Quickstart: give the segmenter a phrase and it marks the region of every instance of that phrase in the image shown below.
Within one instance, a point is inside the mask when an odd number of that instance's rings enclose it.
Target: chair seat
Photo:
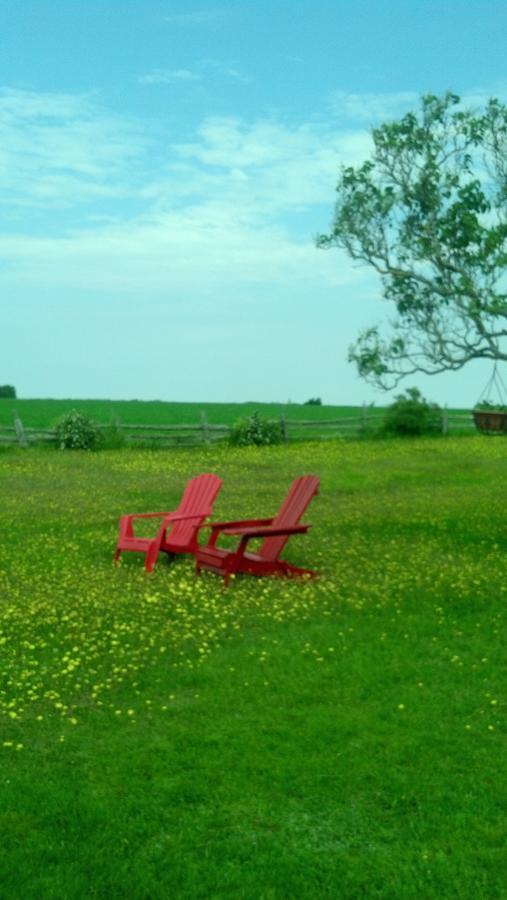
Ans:
[[[118,542],[118,547],[122,550],[128,550],[134,552],[136,551],[143,552],[147,551],[153,542],[153,538],[144,538],[123,536]]]
[[[195,559],[200,566],[211,569],[218,572],[223,570],[224,567],[231,558],[231,551],[217,547],[202,546],[194,552]],[[254,564],[262,562],[262,558],[258,554],[250,552],[245,552],[242,558],[241,562],[245,561],[246,563],[251,562]]]
[[[156,537],[149,537],[145,538],[124,536],[118,541],[118,545],[122,550],[137,551],[144,552],[151,547]],[[166,540],[162,541],[159,547],[160,551],[173,552],[192,552],[194,544],[186,537],[182,540]]]

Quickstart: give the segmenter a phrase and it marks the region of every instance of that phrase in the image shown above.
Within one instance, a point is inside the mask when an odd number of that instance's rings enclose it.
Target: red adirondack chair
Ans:
[[[278,513],[274,518],[211,523],[201,526],[211,528],[211,533],[207,544],[198,546],[194,551],[197,574],[203,569],[210,570],[222,575],[226,586],[232,574],[245,573],[258,576],[277,575],[290,577],[302,575],[315,576],[315,571],[295,566],[279,558],[284,547],[291,535],[306,533],[311,525],[298,523],[311,500],[319,492],[319,477],[309,475],[300,477],[294,480]],[[235,550],[222,549],[216,546],[220,533],[237,536],[241,539]],[[257,552],[247,552],[248,541],[257,538],[265,538]]]
[[[119,536],[114,559],[117,564],[122,551],[139,552],[145,553],[145,570],[151,573],[160,551],[170,554],[192,553],[197,546],[198,528],[211,513],[213,504],[222,484],[221,478],[213,474],[202,474],[187,482],[179,507],[173,512],[162,512],[122,515],[120,519]],[[155,537],[136,537],[134,531],[135,519],[161,518],[161,522]]]

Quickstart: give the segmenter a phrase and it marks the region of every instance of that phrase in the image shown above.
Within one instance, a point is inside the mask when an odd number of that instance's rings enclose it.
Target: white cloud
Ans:
[[[177,82],[193,82],[201,80],[201,76],[187,69],[168,70],[158,68],[147,74],[140,76],[139,83],[146,85],[159,84],[169,84]]]
[[[407,91],[387,93],[366,93],[360,94],[343,91],[333,91],[329,96],[331,108],[340,121],[374,126],[386,121],[397,119],[410,111],[419,109],[421,94],[413,91]],[[463,106],[470,108],[482,108],[490,97],[494,96],[505,102],[507,98],[507,89],[505,84],[499,84],[497,90],[491,91],[481,88],[468,91],[460,95]]]
[[[197,72],[186,68],[172,69],[158,67],[149,72],[142,75],[137,79],[140,84],[147,85],[173,84],[179,82],[205,82],[225,80],[246,84],[251,83],[252,77],[244,73],[235,62],[224,62],[206,58],[196,63]]]
[[[328,129],[305,125],[292,128],[274,121],[261,121],[249,124],[237,119],[209,119],[202,124],[193,143],[173,145],[171,149],[179,162],[178,169],[181,190],[186,183],[192,191],[196,188],[192,172],[207,180],[209,196],[217,190],[222,198],[230,198],[231,206],[236,207],[240,198],[244,207],[267,219],[295,209],[307,209],[331,203],[340,163],[350,164],[359,162],[366,157],[370,147],[370,136],[364,131],[347,131],[337,135]],[[186,169],[187,178],[180,177]]]
[[[135,294],[217,290],[230,288],[240,293],[243,287],[261,285],[293,287],[355,283],[363,276],[339,256],[316,252],[313,234],[326,229],[331,213],[339,162],[357,162],[368,152],[369,136],[363,131],[334,132],[327,127],[309,125],[289,126],[274,119],[249,122],[234,118],[206,119],[191,142],[168,144],[160,133],[149,135],[139,122],[107,113],[93,97],[39,95],[28,92],[0,93],[0,120],[3,130],[0,182],[12,208],[35,208],[42,217],[51,207],[65,210],[63,221],[47,216],[48,228],[44,238],[19,226],[3,236],[1,251],[3,288],[42,287]],[[121,207],[125,201],[135,201],[135,209]]]
[[[200,27],[212,24],[224,17],[226,11],[224,9],[217,8],[206,10],[197,10],[190,12],[186,12],[170,14],[164,16],[164,20],[167,24],[182,27]]]
[[[50,206],[71,207],[86,200],[103,196],[118,197],[137,193],[133,173],[148,149],[149,141],[140,124],[103,110],[92,95],[55,95],[16,90],[0,89],[0,189],[12,208],[29,206],[46,208]]]
[[[77,116],[82,116],[96,112],[93,95],[73,94],[53,94],[46,92],[39,92],[3,87],[0,91],[0,110],[4,121],[29,120],[44,117],[51,121],[64,118],[71,119]]]
[[[336,285],[353,283],[360,279],[359,272],[348,265],[340,269],[332,255],[317,252],[310,241],[296,242],[283,228],[274,226],[257,231],[244,224],[233,221],[226,211],[210,208],[169,215],[154,219],[98,228],[57,239],[12,237],[2,241],[2,258],[10,265],[1,278],[6,289],[16,285],[41,289],[77,289],[144,297],[155,294],[174,297],[196,292],[203,298],[222,293],[229,303],[231,291],[240,292],[256,285],[268,287],[270,296],[277,286]]]
[[[331,106],[337,117],[361,123],[374,125],[380,122],[398,117],[418,105],[419,94],[411,91],[390,93],[367,93],[359,94],[342,91],[335,91],[330,94]]]
[[[236,61],[225,62],[222,60],[207,58],[201,61],[202,68],[210,75],[217,75],[229,80],[238,82],[242,84],[247,84],[252,82],[252,76],[244,72]]]

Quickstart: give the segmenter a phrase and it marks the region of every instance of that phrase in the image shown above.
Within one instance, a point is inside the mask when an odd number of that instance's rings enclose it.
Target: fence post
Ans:
[[[15,430],[19,445],[24,448],[28,447],[28,440],[26,435],[21,421],[17,413],[14,410],[14,424]]]
[[[284,414],[282,413],[280,417],[280,423],[282,438],[284,442],[288,442],[288,431],[287,422]]]
[[[209,444],[210,442],[208,423],[207,417],[205,411],[201,411],[200,415],[203,439],[204,444]]]
[[[448,408],[446,403],[443,408],[442,417],[442,431],[443,435],[447,435],[449,430],[449,425]]]
[[[368,426],[368,406],[367,404],[363,402],[362,407],[362,427],[363,431],[366,431]]]

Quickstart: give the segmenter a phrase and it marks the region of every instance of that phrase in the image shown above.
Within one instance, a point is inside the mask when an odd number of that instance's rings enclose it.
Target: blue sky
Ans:
[[[360,381],[346,353],[359,330],[389,316],[377,278],[338,251],[317,251],[314,237],[330,225],[339,165],[358,163],[368,155],[370,127],[415,107],[421,93],[451,90],[477,105],[491,95],[507,99],[506,2],[421,2],[417,0],[199,2],[100,0],[0,0],[0,285],[2,333],[0,383],[15,384],[19,396],[210,401],[294,401],[320,395],[326,404],[386,403],[391,398]],[[491,370],[476,363],[461,372],[432,378],[411,378],[431,400],[465,406],[475,403]]]

